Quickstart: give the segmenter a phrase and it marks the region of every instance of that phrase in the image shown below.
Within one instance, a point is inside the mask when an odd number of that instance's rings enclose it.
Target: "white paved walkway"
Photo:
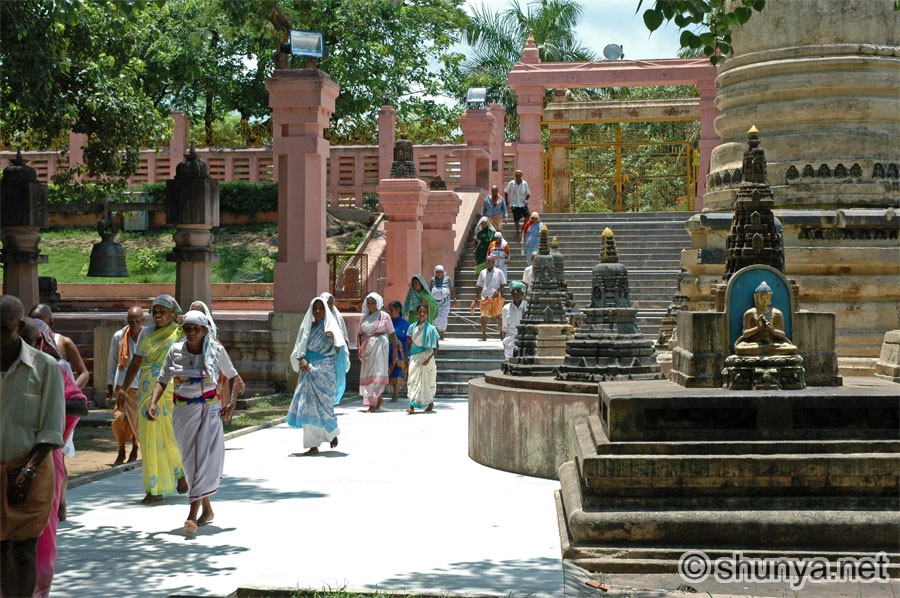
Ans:
[[[243,586],[313,589],[334,588],[506,596],[563,596],[563,576],[553,494],[559,483],[506,473],[478,465],[467,457],[467,403],[463,400],[438,401],[436,413],[406,416],[402,400],[378,414],[363,414],[359,402],[338,408],[341,432],[339,449],[314,457],[302,457],[301,432],[282,425],[228,441],[224,482],[213,502],[217,519],[190,540],[181,529],[188,506],[185,497],[169,498],[151,507],[139,504],[143,493],[139,468],[69,490],[69,520],[61,524],[59,534],[60,555],[53,595],[104,596],[226,595]]]

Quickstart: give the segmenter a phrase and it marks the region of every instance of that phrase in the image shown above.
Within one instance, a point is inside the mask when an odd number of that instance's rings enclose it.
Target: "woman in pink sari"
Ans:
[[[41,320],[26,317],[26,327],[23,333],[23,339],[31,345],[58,360],[64,381],[64,399],[66,403],[66,419],[63,440],[67,442],[81,416],[88,415],[87,399],[76,383],[67,362],[62,360],[54,339],[54,335],[47,324]],[[55,477],[54,496],[50,512],[49,522],[38,539],[36,565],[37,574],[33,596],[38,597],[49,596],[57,558],[56,535],[59,521],[58,510],[63,488],[66,482],[66,473],[62,448],[51,451],[51,457],[54,463]]]
[[[357,339],[358,354],[361,362],[360,383],[360,393],[363,397],[363,406],[368,407],[368,413],[376,412],[383,404],[382,394],[389,381],[389,358],[391,350],[396,358],[398,345],[391,318],[388,314],[382,311],[383,299],[379,294],[372,292],[363,301],[362,316]]]

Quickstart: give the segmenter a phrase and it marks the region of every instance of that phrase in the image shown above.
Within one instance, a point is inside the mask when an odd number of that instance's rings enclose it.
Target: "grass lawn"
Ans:
[[[125,278],[87,277],[88,265],[93,245],[100,240],[95,230],[67,228],[42,232],[41,251],[48,256],[48,263],[39,266],[39,275],[56,277],[58,283],[169,283],[175,281],[175,262],[166,262],[166,256],[174,247],[174,228],[145,231],[121,231],[115,239],[125,247],[127,265],[130,276]],[[214,283],[249,282],[272,282],[274,264],[277,253],[277,224],[269,223],[227,226],[214,229],[213,249],[219,254],[220,262],[212,264],[210,280]]]

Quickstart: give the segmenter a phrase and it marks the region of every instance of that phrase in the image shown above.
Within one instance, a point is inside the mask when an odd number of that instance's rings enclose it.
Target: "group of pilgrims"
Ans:
[[[394,301],[385,308],[383,297],[374,292],[368,294],[363,301],[357,339],[357,352],[360,362],[359,391],[367,413],[377,412],[384,404],[383,396],[388,386],[392,387],[391,403],[398,401],[400,388],[406,383],[408,403],[407,414],[414,414],[416,410],[433,411],[437,385],[435,356],[442,333],[435,325],[441,309],[420,274],[412,279],[405,302]],[[332,448],[337,447],[340,432],[333,406],[340,403],[346,389],[346,377],[350,367],[349,351],[350,341],[345,321],[329,292],[313,298],[300,326],[295,345],[290,357],[292,367],[299,375],[287,417],[288,425],[303,430],[303,444],[307,455],[318,454],[320,445],[327,443]]]

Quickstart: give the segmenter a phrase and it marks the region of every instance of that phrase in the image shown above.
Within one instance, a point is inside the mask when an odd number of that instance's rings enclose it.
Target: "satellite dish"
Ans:
[[[603,52],[604,57],[608,60],[616,60],[620,59],[624,57],[623,46],[616,44],[609,44],[604,47]]]

